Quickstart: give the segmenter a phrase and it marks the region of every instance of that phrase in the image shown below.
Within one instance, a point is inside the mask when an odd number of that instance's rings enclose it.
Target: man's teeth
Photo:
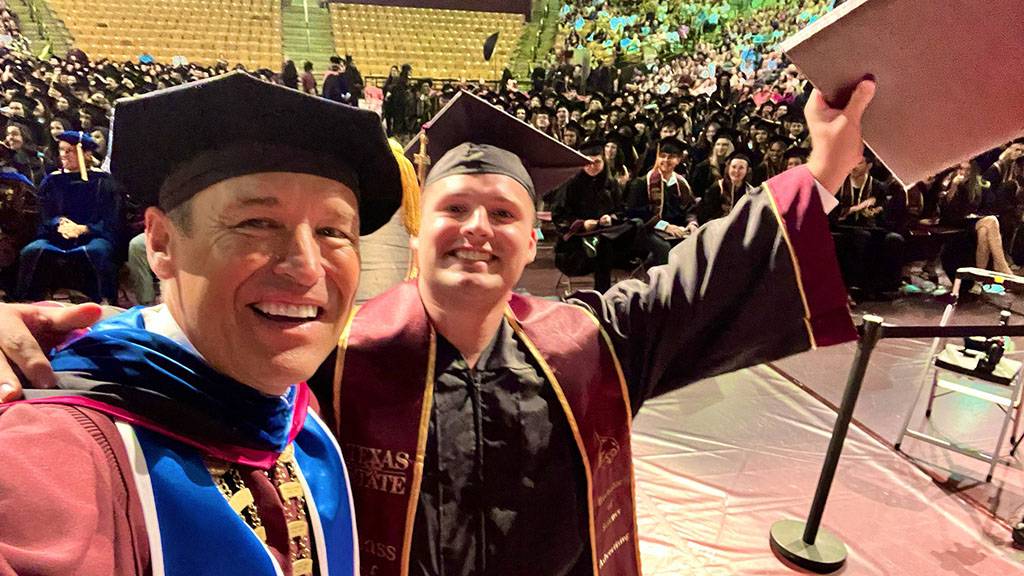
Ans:
[[[318,313],[318,307],[310,305],[298,305],[271,303],[259,303],[254,306],[266,315],[294,318],[299,319],[311,319],[316,317]]]
[[[491,259],[491,255],[486,253],[468,250],[458,250],[454,253],[458,258],[476,261],[487,261]]]

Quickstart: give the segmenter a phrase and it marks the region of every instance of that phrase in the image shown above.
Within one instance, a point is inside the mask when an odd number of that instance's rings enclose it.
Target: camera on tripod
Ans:
[[[1006,344],[1006,338],[998,336],[988,338],[975,336],[964,338],[964,345],[963,354],[978,357],[978,361],[976,371],[982,373],[992,373],[998,365],[1005,352]],[[1011,313],[1008,309],[1000,312],[1000,326],[1008,325]]]

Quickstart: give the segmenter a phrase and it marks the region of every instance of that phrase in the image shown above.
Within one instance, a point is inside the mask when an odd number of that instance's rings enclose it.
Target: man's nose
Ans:
[[[321,261],[320,247],[311,228],[307,226],[300,226],[290,233],[280,253],[280,261],[275,268],[275,272],[287,275],[298,284],[305,286],[312,286],[324,276],[324,271]]]
[[[463,225],[464,232],[474,236],[489,237],[493,235],[488,213],[485,207],[481,206],[473,210]]]

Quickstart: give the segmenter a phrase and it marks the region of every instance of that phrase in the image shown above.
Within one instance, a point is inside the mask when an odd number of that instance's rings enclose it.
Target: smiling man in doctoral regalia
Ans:
[[[315,412],[316,403],[305,382],[336,344],[354,298],[359,272],[358,239],[386,223],[400,204],[399,170],[375,115],[267,83],[240,72],[118,102],[113,134],[112,171],[134,195],[156,204],[145,212],[148,261],[160,280],[165,304],[131,310],[102,322],[63,346],[52,358],[61,389],[35,393],[33,399],[0,412],[0,574],[109,574],[254,575],[357,574],[359,557],[347,477],[338,446]],[[300,130],[313,124],[324,130]]]

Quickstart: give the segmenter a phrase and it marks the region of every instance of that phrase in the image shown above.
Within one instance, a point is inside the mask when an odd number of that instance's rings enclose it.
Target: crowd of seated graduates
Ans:
[[[630,26],[664,25],[664,15],[694,15],[667,2],[568,3],[561,16],[572,33],[581,17],[588,36],[555,49],[548,64],[534,70],[529,82],[519,82],[507,73],[499,85],[415,83],[414,127],[427,119],[460,89],[467,89],[592,158],[592,166],[539,204],[542,214],[551,213],[557,265],[566,276],[594,275],[596,290],[608,287],[612,269],[631,271],[665,262],[670,248],[708,220],[726,214],[742,196],[782,172],[805,162],[811,146],[803,109],[812,88],[778,50],[779,40],[829,9],[827,2],[764,2],[751,12],[723,14],[714,27],[704,17],[699,36],[682,46],[639,60],[620,50],[609,50],[603,60],[589,36],[623,14],[640,15]],[[836,194],[841,204],[830,215],[835,242],[852,303],[916,292],[943,293],[956,267],[977,266],[1009,274],[1015,270],[1014,259],[1024,262],[1024,235],[1018,240],[1024,145],[1008,143],[905,189],[869,151]]]

